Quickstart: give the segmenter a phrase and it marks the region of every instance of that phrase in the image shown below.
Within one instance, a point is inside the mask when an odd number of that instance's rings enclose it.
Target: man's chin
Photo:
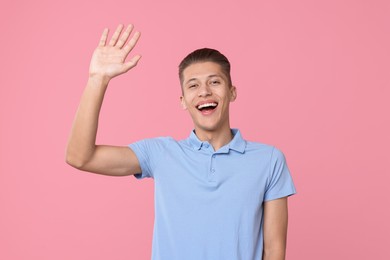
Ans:
[[[225,125],[229,128],[229,124],[220,120],[216,120],[211,118],[208,118],[208,120],[199,120],[193,121],[194,123],[195,129],[198,129],[198,131],[209,132],[217,132],[223,130]]]
[[[209,132],[215,132],[219,131],[221,127],[219,125],[215,124],[196,124],[195,127],[198,131]]]

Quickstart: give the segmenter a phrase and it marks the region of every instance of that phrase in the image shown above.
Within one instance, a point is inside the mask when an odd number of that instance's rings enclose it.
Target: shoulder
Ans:
[[[140,150],[159,151],[163,150],[170,146],[172,144],[177,142],[176,140],[171,137],[157,137],[153,138],[148,138],[137,141],[128,145],[132,150],[136,151]]]
[[[171,137],[167,136],[168,137],[162,137],[146,138],[135,142],[129,145],[137,144],[141,144],[158,145],[165,145],[173,142],[177,142],[176,140]]]
[[[285,161],[285,157],[283,152],[277,147],[273,145],[262,143],[260,142],[246,141],[246,148],[245,152],[249,154],[255,154],[260,156],[265,159],[267,158],[268,160],[272,162],[279,161]]]
[[[272,154],[274,149],[276,149],[275,146],[269,144],[258,142],[250,141],[246,140],[246,151],[251,152],[262,152]]]

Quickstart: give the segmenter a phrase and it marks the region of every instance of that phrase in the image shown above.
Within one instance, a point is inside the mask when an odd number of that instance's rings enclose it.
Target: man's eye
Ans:
[[[193,85],[189,85],[189,88],[193,88],[197,86],[196,84],[191,84]]]
[[[216,80],[212,81],[211,82],[212,85],[216,85],[220,84],[220,82]]]

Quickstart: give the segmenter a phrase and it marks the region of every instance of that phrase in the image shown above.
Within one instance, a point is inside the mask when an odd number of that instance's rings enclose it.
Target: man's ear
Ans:
[[[232,102],[236,100],[237,96],[237,91],[236,87],[232,85],[230,89],[231,94],[230,98],[230,102]]]
[[[182,108],[185,110],[187,110],[187,105],[185,103],[184,97],[182,96],[180,96],[180,100]]]

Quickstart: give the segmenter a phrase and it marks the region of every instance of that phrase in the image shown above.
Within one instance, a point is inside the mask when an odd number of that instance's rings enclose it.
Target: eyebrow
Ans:
[[[217,74],[212,74],[206,77],[208,78],[208,79],[213,77],[217,77],[222,78],[222,76]],[[184,83],[187,84],[192,81],[197,80],[197,78],[192,78],[188,80]]]

